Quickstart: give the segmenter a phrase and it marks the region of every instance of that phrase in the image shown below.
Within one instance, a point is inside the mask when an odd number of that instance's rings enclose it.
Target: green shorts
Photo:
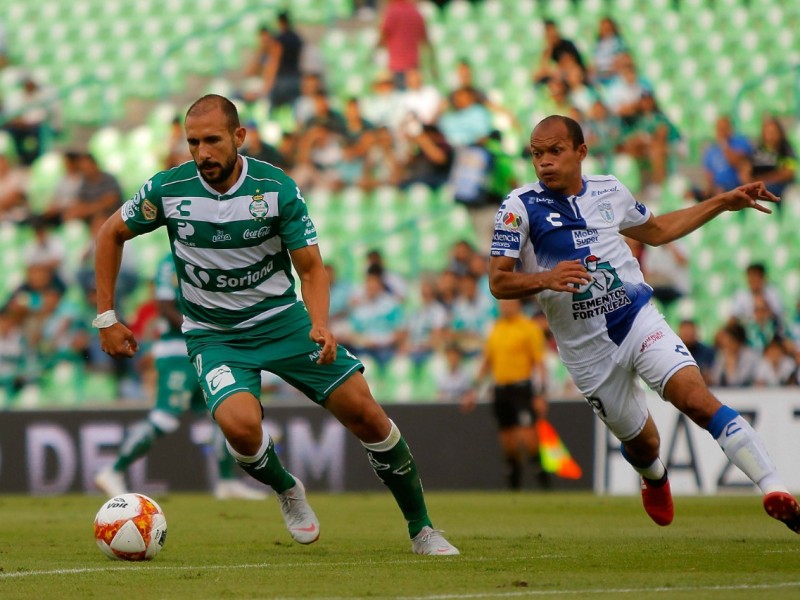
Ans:
[[[179,416],[188,409],[197,410],[205,410],[205,403],[195,370],[188,357],[184,355],[160,357],[155,360],[155,366],[157,373],[157,385],[156,402],[153,409]]]
[[[294,322],[277,335],[273,332],[261,334],[249,331],[236,339],[222,339],[216,342],[213,335],[205,334],[202,340],[190,344],[190,356],[196,370],[205,399],[212,416],[222,401],[232,394],[244,391],[252,393],[257,399],[261,396],[261,370],[273,373],[302,392],[313,401],[322,405],[329,395],[351,375],[364,369],[362,363],[344,347],[339,344],[336,359],[333,363],[322,365],[316,363],[321,346],[309,339],[310,321],[307,316]]]

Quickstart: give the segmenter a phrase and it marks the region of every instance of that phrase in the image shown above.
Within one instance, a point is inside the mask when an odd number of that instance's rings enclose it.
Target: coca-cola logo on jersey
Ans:
[[[268,235],[270,230],[269,226],[263,226],[256,230],[246,229],[243,234],[243,239],[259,239]]]

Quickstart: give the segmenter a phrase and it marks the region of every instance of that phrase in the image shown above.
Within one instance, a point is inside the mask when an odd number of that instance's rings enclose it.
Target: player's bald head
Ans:
[[[215,94],[208,94],[195,101],[189,108],[186,114],[186,118],[201,116],[219,109],[225,117],[228,130],[232,132],[241,127],[237,108],[230,100],[222,96]]]
[[[539,122],[534,128],[531,134],[531,144],[537,139],[544,139],[560,137],[564,137],[570,140],[575,150],[585,143],[583,132],[579,123],[572,118],[560,115],[550,115]]]

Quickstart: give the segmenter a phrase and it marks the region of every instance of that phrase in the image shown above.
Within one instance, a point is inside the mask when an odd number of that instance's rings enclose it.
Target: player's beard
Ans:
[[[234,171],[238,158],[238,154],[234,151],[225,163],[223,164],[213,161],[205,161],[198,165],[198,171],[201,177],[209,184],[217,184],[226,181]],[[210,177],[202,170],[209,167],[216,167],[219,171],[215,177]]]

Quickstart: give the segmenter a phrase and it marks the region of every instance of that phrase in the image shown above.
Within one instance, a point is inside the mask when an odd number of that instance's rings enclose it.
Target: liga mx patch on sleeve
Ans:
[[[517,256],[520,249],[520,235],[518,232],[496,229],[492,238],[491,251],[491,256],[504,256],[511,251]]]

